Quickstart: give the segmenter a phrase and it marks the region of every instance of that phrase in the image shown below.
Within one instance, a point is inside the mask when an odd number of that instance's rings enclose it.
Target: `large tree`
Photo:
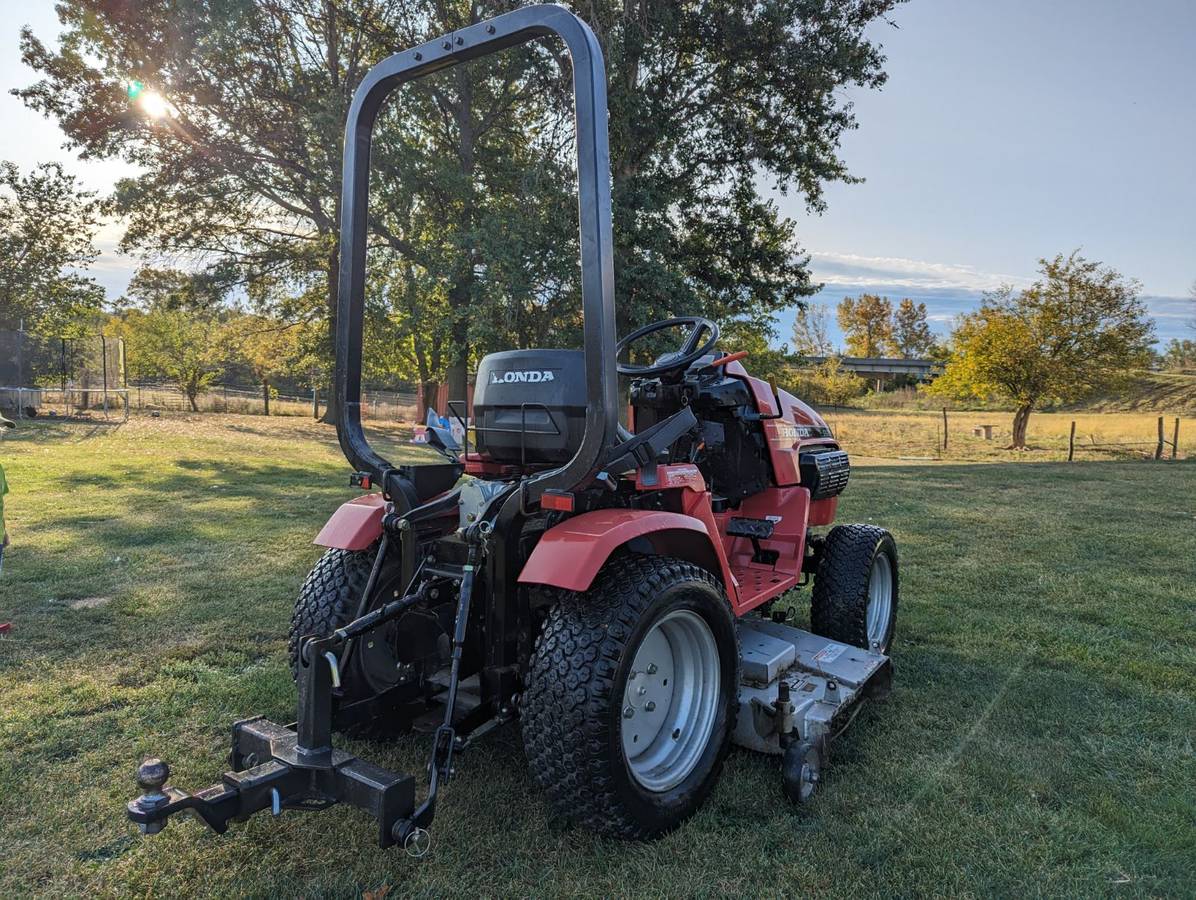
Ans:
[[[0,329],[15,330],[21,328],[60,335],[100,306],[104,292],[90,277],[80,273],[98,257],[93,242],[98,216],[95,195],[80,189],[74,176],[65,174],[58,163],[44,164],[23,175],[12,162],[0,161]]]
[[[59,49],[48,48],[26,30],[22,55],[44,78],[18,95],[62,124],[70,142],[89,156],[123,156],[144,172],[120,185],[111,208],[128,219],[125,246],[215,263],[229,279],[285,278],[296,296],[322,301],[310,311],[335,329],[341,138],[347,103],[368,66],[392,51],[520,4],[505,0],[232,0],[224,2],[78,0],[57,7],[65,29]],[[768,331],[772,314],[813,291],[793,227],[761,193],[762,184],[796,193],[817,211],[825,182],[851,179],[838,155],[839,139],[856,121],[841,88],[881,84],[883,57],[864,30],[897,0],[768,0],[762,4],[627,0],[576,5],[595,29],[607,56],[619,328],[672,314],[700,312]],[[452,69],[400,92],[380,122],[370,226],[387,289],[371,292],[381,315],[406,335],[423,377],[435,378],[439,359],[455,395],[463,394],[465,370],[484,349],[534,340],[567,343],[578,327],[575,214],[568,199],[571,145],[568,67],[560,48],[544,44]],[[411,322],[412,303],[444,309],[448,327],[428,330]]]
[[[1126,369],[1147,362],[1154,330],[1139,295],[1140,286],[1111,268],[1073,253],[1040,260],[1040,278],[1027,288],[1017,293],[1007,288],[988,294],[978,310],[963,317],[952,337],[952,354],[942,376],[935,381],[932,391],[956,397],[999,398],[1015,405],[1012,448],[1025,448],[1027,424],[1033,410],[1048,400],[1072,401],[1111,381]]]
[[[813,293],[805,256],[798,247],[794,227],[760,191],[765,184],[801,196],[812,210],[822,210],[825,182],[853,180],[838,155],[840,137],[856,125],[851,104],[843,99],[843,86],[877,87],[884,81],[881,50],[864,35],[868,25],[896,5],[888,0],[767,0],[763,2],[677,2],[673,0],[593,0],[576,6],[596,30],[607,56],[619,331],[668,315],[699,312],[719,320],[744,319],[757,331],[772,333],[772,314]]]

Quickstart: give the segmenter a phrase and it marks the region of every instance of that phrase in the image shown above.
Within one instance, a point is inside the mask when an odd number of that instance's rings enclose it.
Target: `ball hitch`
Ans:
[[[128,804],[130,812],[149,816],[170,803],[171,797],[166,793],[170,772],[169,766],[159,758],[151,757],[143,761],[136,771],[135,781],[143,793]],[[164,817],[137,822],[140,831],[147,835],[156,834],[162,831],[168,823],[168,819]]]

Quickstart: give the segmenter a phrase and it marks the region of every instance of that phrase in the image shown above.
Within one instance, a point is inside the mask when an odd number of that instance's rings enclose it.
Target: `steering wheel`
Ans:
[[[620,340],[616,348],[616,354],[621,356],[632,344],[648,335],[673,327],[688,326],[692,329],[684,345],[679,350],[663,355],[652,365],[636,365],[620,362],[616,364],[619,375],[635,377],[654,377],[677,371],[682,371],[712,350],[720,335],[719,326],[713,321],[703,317],[691,316],[673,318],[655,322],[640,328]],[[708,331],[711,336],[699,346],[702,335]]]

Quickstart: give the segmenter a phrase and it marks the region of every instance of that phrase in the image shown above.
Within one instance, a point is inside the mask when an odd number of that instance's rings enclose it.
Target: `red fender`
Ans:
[[[724,556],[718,552],[707,525],[697,517],[676,512],[621,509],[603,509],[577,515],[545,532],[531,554],[518,579],[520,583],[550,585],[573,591],[586,591],[613,551],[636,537],[649,537],[657,552],[686,559],[706,566],[721,575],[725,584],[731,584]]]
[[[316,545],[347,550],[364,550],[381,537],[383,518],[386,500],[381,493],[370,493],[355,498],[341,505],[331,517],[313,541]]]

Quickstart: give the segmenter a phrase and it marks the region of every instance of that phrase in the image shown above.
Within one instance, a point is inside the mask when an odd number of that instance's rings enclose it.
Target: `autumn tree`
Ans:
[[[58,163],[46,163],[23,175],[12,162],[0,161],[0,329],[36,331],[59,334],[100,306],[104,292],[94,280],[82,273],[98,255],[93,243],[98,217],[95,195],[80,189],[74,176],[66,174]]]
[[[219,339],[224,349],[225,357],[230,363],[238,363],[250,372],[261,389],[265,415],[269,415],[272,383],[281,378],[292,376],[302,369],[301,329],[293,323],[255,314],[243,314],[230,317],[220,330]]]
[[[864,393],[867,385],[866,381],[855,373],[843,368],[841,360],[838,356],[830,356],[810,372],[810,383],[814,396],[818,397],[820,403],[828,405],[843,405]]]
[[[999,398],[1015,405],[1012,448],[1025,448],[1027,424],[1033,410],[1046,401],[1073,401],[1116,378],[1124,369],[1145,363],[1154,332],[1139,295],[1140,285],[1099,262],[1087,260],[1077,252],[1040,260],[1040,278],[1029,287],[1017,293],[1007,288],[988,294],[978,310],[964,317],[952,335],[952,354],[943,373],[932,385],[933,392],[956,397]]]
[[[927,310],[924,302],[914,303],[910,298],[902,298],[893,314],[893,344],[901,358],[921,358],[930,354],[935,342],[928,323]]]
[[[792,334],[792,352],[801,357],[829,356],[833,350],[829,335],[829,316],[827,307],[822,304],[809,303],[797,308]]]
[[[844,333],[847,355],[858,357],[880,357],[894,350],[893,308],[888,298],[870,294],[861,294],[858,299],[845,296],[837,306],[837,319],[839,326]]]

